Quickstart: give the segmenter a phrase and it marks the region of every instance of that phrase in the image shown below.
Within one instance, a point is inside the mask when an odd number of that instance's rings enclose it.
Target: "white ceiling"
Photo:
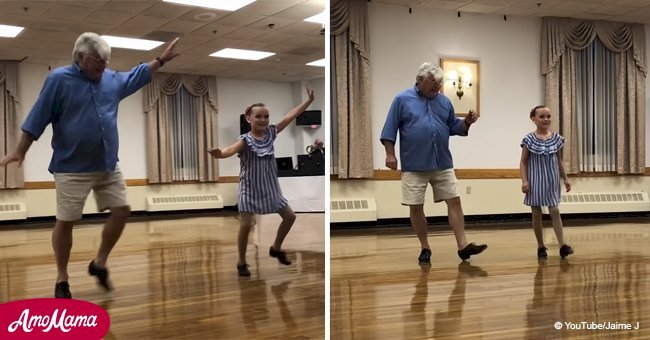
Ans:
[[[410,7],[414,12],[420,7],[434,8],[486,14],[542,17],[547,16],[566,17],[584,19],[650,24],[650,0],[370,0],[374,3],[380,3],[404,6],[406,11]]]
[[[47,65],[54,67],[70,64],[73,46],[77,37],[84,32],[166,41],[176,36],[182,38],[177,45],[179,56],[164,67],[165,72],[215,75],[219,77],[289,82],[324,77],[325,69],[304,64],[325,58],[325,43],[320,24],[310,23],[302,20],[324,11],[324,0],[259,0],[234,12],[222,11],[171,4],[156,0],[76,0],[14,1],[0,0],[0,24],[22,26],[26,28],[17,38],[0,38],[0,59]],[[127,70],[141,62],[148,62],[163,52],[164,46],[150,51],[139,51],[113,48],[110,69]],[[258,61],[246,61],[211,57],[208,55],[225,47],[275,52],[274,56]]]

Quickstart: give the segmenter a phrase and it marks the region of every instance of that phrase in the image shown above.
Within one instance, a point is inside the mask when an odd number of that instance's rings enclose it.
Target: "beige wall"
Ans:
[[[214,183],[208,184],[161,185],[139,186],[127,187],[127,193],[129,202],[133,211],[145,211],[146,196],[156,195],[221,194],[224,201],[224,206],[235,206],[237,203],[237,189],[238,183],[226,183],[222,184]],[[37,217],[54,216],[56,213],[56,195],[54,189],[36,189],[32,190],[7,190],[1,191],[0,203],[5,202],[22,202],[26,204],[27,208],[28,218]],[[97,213],[97,208],[93,197],[91,193],[84,209],[84,214]]]
[[[469,215],[482,215],[524,213],[530,212],[529,208],[523,204],[523,197],[520,179],[468,179],[459,181],[458,189],[462,199],[464,214]],[[408,218],[408,208],[401,205],[401,185],[399,180],[372,181],[348,180],[330,181],[331,200],[359,198],[374,198],[376,201],[379,219],[396,218]],[[623,177],[597,177],[571,178],[573,188],[572,193],[606,192],[631,192],[646,191],[650,184],[650,177],[642,176],[625,176]],[[426,216],[447,216],[446,207],[444,203],[434,205],[432,192],[429,187],[426,198],[425,210]]]

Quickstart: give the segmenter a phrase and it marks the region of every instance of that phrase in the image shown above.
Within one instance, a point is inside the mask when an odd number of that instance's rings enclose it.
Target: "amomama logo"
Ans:
[[[110,319],[107,312],[100,307],[87,301],[68,299],[43,298],[37,299],[21,300],[0,304],[0,339],[100,339],[109,331]]]

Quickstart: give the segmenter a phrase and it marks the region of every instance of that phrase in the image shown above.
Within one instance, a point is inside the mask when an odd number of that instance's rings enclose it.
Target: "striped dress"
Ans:
[[[265,138],[262,140],[255,139],[249,132],[240,136],[239,139],[244,140],[246,145],[239,155],[240,157],[240,183],[238,191],[238,208],[240,212],[246,212],[258,214],[266,214],[278,212],[288,206],[288,200],[283,197],[278,179],[277,168],[273,144],[277,136],[277,131],[276,126],[272,124],[267,127]]]
[[[529,192],[525,195],[524,204],[528,206],[555,206],[559,205],[561,198],[561,187],[558,158],[557,153],[564,145],[564,138],[557,133],[553,132],[551,138],[544,140],[537,137],[533,131],[524,137],[521,146],[526,146],[529,152],[527,171],[529,186]]]

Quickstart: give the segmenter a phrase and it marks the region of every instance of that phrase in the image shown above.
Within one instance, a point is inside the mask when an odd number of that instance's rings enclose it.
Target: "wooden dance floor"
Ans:
[[[249,239],[248,260],[252,274],[251,278],[239,278],[236,272],[238,219],[234,216],[188,218],[129,223],[108,262],[115,290],[105,294],[87,274],[88,261],[94,256],[100,241],[101,224],[79,225],[74,232],[74,241],[69,269],[72,298],[93,302],[105,308],[111,317],[110,331],[104,339],[316,339],[324,338],[325,309],[324,214],[298,214],[297,221],[285,242],[285,248],[294,264],[288,267],[279,265],[277,260],[268,256],[268,246],[272,240],[262,239],[258,248],[254,244],[254,234]],[[27,298],[53,297],[56,269],[51,243],[51,226],[47,229],[0,231],[0,303]],[[257,228],[271,228],[275,232],[277,225],[261,225]]]
[[[429,241],[432,248],[432,265],[429,270],[418,267],[419,243],[410,226],[399,233],[376,231],[361,232],[335,231],[331,239],[331,339],[614,339],[650,339],[650,228],[647,223],[624,224],[606,224],[565,227],[565,240],[575,249],[575,253],[562,262],[559,257],[557,243],[550,227],[544,230],[550,257],[544,262],[537,262],[536,245],[532,229],[467,231],[468,240],[489,244],[487,251],[463,264],[457,256],[455,241],[451,232],[430,232]],[[620,329],[622,324],[630,324],[631,330]],[[605,326],[616,329],[586,329]],[[555,322],[561,322],[561,329],[556,329]],[[567,329],[566,322],[575,324]]]

